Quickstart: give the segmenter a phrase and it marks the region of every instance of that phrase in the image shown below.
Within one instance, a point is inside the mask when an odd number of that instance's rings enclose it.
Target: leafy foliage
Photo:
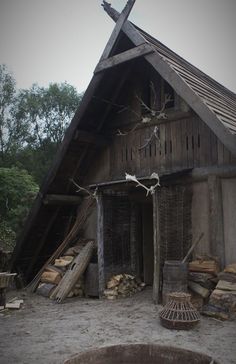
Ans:
[[[35,84],[28,90],[21,90],[17,98],[15,117],[17,121],[27,121],[27,124],[30,125],[30,131],[29,136],[26,140],[27,143],[34,146],[42,146],[44,140],[49,140],[51,143],[60,144],[64,136],[65,131],[74,113],[78,106],[81,96],[77,94],[75,88],[66,83],[55,84],[50,84],[48,88],[39,87],[39,86]]]
[[[0,228],[0,241],[4,241],[9,245],[13,244],[16,234],[19,233],[23,225],[24,220],[28,214],[29,209],[36,194],[38,190],[38,186],[37,185],[27,171],[18,169],[16,166],[11,168],[0,168],[0,217],[1,221]]]
[[[11,110],[13,105],[16,91],[15,86],[15,81],[12,75],[8,71],[5,65],[0,65],[0,156],[2,160],[5,154],[8,150],[11,143],[12,135],[14,133],[14,129],[12,126]]]
[[[5,65],[0,65],[0,245],[4,241],[5,246],[12,246],[16,236],[19,232],[37,191],[38,187],[50,166],[58,148],[63,139],[65,131],[77,108],[83,95],[77,93],[76,89],[72,86],[65,82],[59,84],[53,83],[46,87],[40,87],[35,83],[30,89],[26,89],[17,91],[14,78]]]

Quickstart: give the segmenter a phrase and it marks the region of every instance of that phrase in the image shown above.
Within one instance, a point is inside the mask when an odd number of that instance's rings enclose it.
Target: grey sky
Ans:
[[[92,76],[94,69],[114,27],[114,23],[102,9],[100,0],[0,0],[0,63],[5,63],[14,74],[19,88],[28,88],[35,82],[44,86],[51,82],[61,82],[66,81],[75,86],[80,92],[85,90]],[[129,19],[158,39],[177,53],[236,93],[236,74],[235,70],[236,48],[236,0],[137,0]],[[127,0],[109,0],[117,10],[121,11]]]

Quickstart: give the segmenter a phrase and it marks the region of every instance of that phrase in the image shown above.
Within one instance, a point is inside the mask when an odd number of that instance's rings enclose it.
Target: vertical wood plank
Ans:
[[[97,199],[97,236],[98,256],[98,265],[99,285],[99,297],[102,297],[105,287],[105,273],[104,268],[105,270],[104,263],[104,198],[101,192],[99,192]]]
[[[221,265],[221,268],[223,268],[225,263],[225,254],[224,237],[223,214],[222,192],[221,179],[215,176],[216,175],[212,175],[208,177],[209,202],[209,213],[210,235],[210,239],[211,253],[219,257]]]
[[[153,195],[153,233],[154,255],[154,267],[153,288],[153,300],[155,304],[158,304],[160,297],[160,242],[161,244],[160,237],[159,215],[159,206],[157,193],[156,191]]]

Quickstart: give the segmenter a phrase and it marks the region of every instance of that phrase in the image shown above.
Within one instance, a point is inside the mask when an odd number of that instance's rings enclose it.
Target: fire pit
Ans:
[[[119,364],[123,363],[128,364],[170,364],[176,363],[187,364],[191,363],[198,364],[219,364],[215,360],[208,356],[203,354],[194,352],[187,350],[166,346],[163,346],[148,344],[131,344],[127,345],[120,345],[105,347],[85,352],[77,355],[65,361],[64,364]]]

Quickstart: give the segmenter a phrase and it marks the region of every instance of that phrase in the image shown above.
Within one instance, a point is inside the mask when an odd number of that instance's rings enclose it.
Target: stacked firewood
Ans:
[[[104,292],[104,296],[108,299],[110,300],[114,300],[121,297],[126,298],[124,297],[129,297],[133,295],[137,292],[141,291],[144,289],[145,285],[141,280],[129,274],[120,274],[112,277],[107,283],[107,287]]]
[[[202,259],[198,259],[189,263],[188,286],[189,288],[203,299],[208,298],[212,291],[215,287],[217,282],[217,274],[219,270],[219,266],[217,261],[213,259],[211,260]]]
[[[224,270],[218,274],[218,282],[215,288],[211,294],[209,300],[209,304],[204,307],[203,313],[206,315],[215,317],[223,320],[231,318],[236,318],[236,263],[228,265]]]
[[[46,297],[52,297],[53,293],[58,287],[65,276],[70,269],[71,265],[80,254],[88,241],[85,239],[81,239],[76,246],[70,247],[59,259],[55,259],[54,263],[47,266],[41,276],[39,286],[38,284],[37,293]],[[73,288],[68,292],[67,297],[75,297],[73,296],[84,297],[84,277],[83,275],[75,282],[73,282]]]

